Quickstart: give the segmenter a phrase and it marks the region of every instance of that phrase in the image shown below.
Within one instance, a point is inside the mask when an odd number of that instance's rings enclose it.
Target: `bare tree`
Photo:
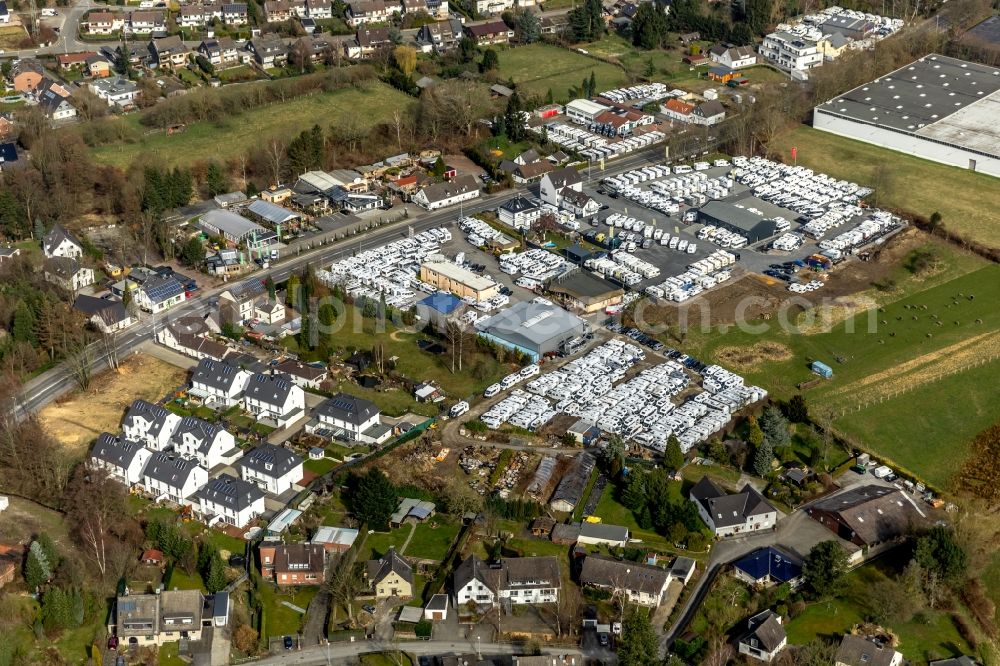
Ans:
[[[276,185],[280,184],[284,166],[286,152],[284,143],[279,138],[271,138],[266,145],[266,152],[269,165],[271,171],[272,183]]]
[[[65,361],[69,372],[80,389],[86,390],[89,386],[92,379],[92,364],[93,360],[92,351],[86,340],[79,342],[74,348],[67,351]]]
[[[117,331],[107,331],[101,336],[101,340],[103,355],[107,362],[110,369],[117,371],[120,366],[119,352],[117,342],[118,335]]]
[[[125,493],[123,487],[102,471],[80,466],[67,491],[67,514],[73,535],[81,546],[86,557],[103,579],[122,574],[114,568],[124,560],[121,550],[131,546],[121,538],[128,531],[138,529],[133,520],[127,514]]]
[[[455,318],[451,318],[446,321],[444,333],[450,345],[451,359],[451,369],[452,373],[461,372],[463,368],[463,361],[465,340],[468,335],[468,331],[464,323]]]

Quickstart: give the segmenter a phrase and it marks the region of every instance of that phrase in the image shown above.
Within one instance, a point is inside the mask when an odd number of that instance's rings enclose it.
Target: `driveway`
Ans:
[[[308,645],[320,644],[326,637],[327,620],[329,615],[331,599],[331,595],[324,585],[313,598],[308,606],[303,628],[303,644]]]

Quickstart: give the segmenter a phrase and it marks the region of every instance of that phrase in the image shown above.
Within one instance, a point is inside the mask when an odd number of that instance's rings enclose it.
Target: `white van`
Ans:
[[[483,394],[484,398],[491,398],[499,394],[502,389],[501,384],[494,384],[485,389]]]
[[[449,413],[450,417],[454,418],[459,416],[463,414],[469,410],[469,405],[466,401],[461,401],[450,408]]]

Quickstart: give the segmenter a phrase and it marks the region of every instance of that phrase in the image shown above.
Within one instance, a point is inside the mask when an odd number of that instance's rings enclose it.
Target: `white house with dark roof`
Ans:
[[[191,381],[192,393],[201,398],[209,405],[217,405],[229,407],[240,403],[251,374],[229,363],[212,359],[202,358],[192,373]]]
[[[215,332],[210,327],[208,321],[196,316],[185,316],[171,321],[157,331],[155,335],[157,342],[169,348],[196,359],[209,359],[219,361],[227,356],[230,350],[227,345],[210,338],[206,334]]]
[[[767,662],[771,662],[787,644],[787,636],[782,623],[782,616],[769,609],[765,609],[747,620],[746,632],[738,639],[738,650],[740,654],[747,655],[757,660]]]
[[[566,167],[561,169],[547,173],[543,176],[540,185],[540,198],[544,202],[557,207],[561,206],[565,188],[582,193],[582,178],[579,171],[571,167]]]
[[[292,359],[288,359],[274,367],[276,371],[289,375],[294,383],[304,388],[309,388],[318,389],[323,382],[329,377],[329,371],[327,367],[308,364],[304,364],[298,361]]]
[[[85,295],[78,295],[72,307],[87,316],[89,322],[103,333],[110,333],[121,330],[130,326],[135,322],[134,318],[129,314],[122,302],[109,300]]]
[[[631,603],[654,608],[660,605],[671,579],[670,571],[651,565],[627,561],[620,561],[600,556],[588,555],[584,561],[580,576],[580,586],[589,586],[626,596]]]
[[[258,420],[265,419],[275,422],[280,429],[295,421],[304,414],[305,404],[305,397],[303,389],[294,383],[291,377],[284,373],[267,375],[258,373],[250,377],[244,392],[243,403],[244,409],[255,416]]]
[[[155,451],[162,451],[169,448],[172,434],[181,421],[181,417],[159,406],[143,400],[135,400],[131,405],[122,424],[122,428],[125,438],[139,442]]]
[[[43,252],[46,258],[58,257],[77,258],[83,257],[83,247],[79,240],[72,234],[59,224],[55,224],[45,237],[42,244]]]
[[[541,217],[542,211],[540,207],[532,201],[525,197],[521,196],[516,196],[499,207],[497,212],[500,222],[517,229],[528,229]]]
[[[695,503],[701,517],[712,531],[718,536],[723,537],[760,531],[774,528],[777,521],[777,511],[761,494],[748,484],[743,487],[739,493],[727,494],[705,475],[690,491],[690,500]]]
[[[197,460],[164,452],[154,453],[147,463],[143,473],[142,486],[149,493],[159,498],[166,499],[177,504],[182,504],[200,488],[208,482],[208,471],[198,464]]]
[[[220,310],[227,307],[231,309],[236,317],[242,322],[253,318],[257,298],[267,292],[263,283],[258,279],[251,279],[235,284],[219,294],[219,304]]]
[[[628,543],[630,536],[628,528],[604,523],[598,523],[582,522],[578,539],[579,543],[595,545],[605,544],[611,546],[623,547]]]
[[[60,286],[66,290],[74,293],[80,289],[95,283],[95,273],[93,269],[82,264],[78,259],[66,257],[53,257],[45,260],[43,267],[45,279]]]
[[[118,437],[105,432],[100,435],[95,443],[91,452],[90,464],[93,468],[104,470],[113,478],[130,487],[141,482],[145,466],[153,452],[138,442]]]
[[[428,210],[434,210],[454,205],[476,198],[480,197],[480,188],[474,177],[470,175],[461,175],[452,180],[429,185],[420,190],[413,198],[413,202]]]
[[[202,466],[209,470],[220,464],[232,464],[242,453],[236,444],[234,436],[221,426],[193,416],[183,418],[171,437],[172,449],[183,456],[196,459]]]
[[[174,277],[170,275],[153,275],[144,280],[142,284],[136,287],[133,292],[135,303],[144,311],[154,313],[163,312],[180,303],[186,299],[185,287]]]
[[[487,564],[474,555],[470,555],[456,569],[453,576],[453,585],[456,607],[465,607],[470,601],[479,606],[493,605],[499,597],[513,604],[557,603],[561,586],[560,567],[555,557],[537,557],[505,558],[497,565]]]
[[[287,449],[271,444],[263,444],[242,457],[236,464],[244,480],[252,482],[269,494],[280,495],[303,479],[303,459]]]
[[[219,522],[243,528],[265,512],[265,493],[255,484],[223,473],[218,478],[211,480],[196,492],[195,496],[198,500],[198,512],[210,525]]]
[[[368,400],[343,393],[338,394],[324,401],[314,409],[314,414],[319,418],[320,427],[343,431],[346,439],[355,440],[361,440],[365,432],[380,423],[380,412],[377,406]]]

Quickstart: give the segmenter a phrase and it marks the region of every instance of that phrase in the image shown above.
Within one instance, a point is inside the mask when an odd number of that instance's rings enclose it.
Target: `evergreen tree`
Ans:
[[[592,69],[588,83],[589,96],[593,97],[598,93],[595,73]]]
[[[480,66],[480,71],[484,73],[497,70],[499,67],[499,57],[496,51],[489,47],[484,53]]]
[[[512,95],[508,98],[504,114],[504,121],[506,128],[506,136],[513,142],[520,142],[525,136],[527,131],[523,117],[523,103],[516,89]]]
[[[54,542],[48,534],[43,532],[38,536],[37,541],[41,549],[44,554],[49,567],[50,572],[54,573],[57,569],[62,559],[56,547]]]
[[[181,252],[181,257],[185,264],[192,267],[198,267],[204,262],[206,255],[205,247],[198,235],[191,237],[185,244]]]
[[[748,420],[748,433],[747,440],[753,447],[758,447],[764,442],[764,435],[755,417],[751,416]]]
[[[379,468],[373,467],[366,474],[357,481],[355,490],[349,495],[352,511],[360,522],[367,524],[370,529],[383,530],[388,529],[388,519],[395,510],[398,500],[397,491],[391,482]]]
[[[546,99],[545,100],[546,104],[550,105],[554,103],[554,98],[553,89],[549,88],[546,95]]]
[[[760,427],[764,435],[765,440],[769,443],[773,450],[790,444],[789,424],[787,420],[775,406],[768,406],[764,411],[760,423]]]
[[[299,309],[300,305],[301,287],[301,282],[299,276],[293,273],[289,278],[286,285],[286,306],[296,309]]]
[[[527,9],[521,9],[515,14],[514,24],[515,36],[518,41],[524,44],[528,44],[536,42],[541,38],[541,28],[540,21],[537,14]]]
[[[211,161],[207,167],[206,180],[206,188],[210,197],[225,193],[229,190],[229,183],[224,168],[214,161]]]
[[[28,555],[25,560],[24,568],[24,572],[25,581],[32,590],[36,589],[51,579],[52,573],[49,563],[41,546],[37,541],[33,541],[29,547]]]
[[[668,438],[663,457],[663,463],[665,468],[674,471],[680,470],[685,461],[685,456],[681,448],[680,443],[676,436],[672,434]]]
[[[667,17],[657,3],[653,2],[640,3],[632,24],[632,39],[635,46],[649,50],[661,47],[668,37],[669,29]]]
[[[45,235],[45,229],[41,219],[37,217],[34,222],[34,233],[35,239],[41,242]]]
[[[809,421],[808,409],[806,401],[802,394],[794,394],[787,404],[787,415],[789,420],[796,423],[805,423]]]
[[[443,159],[443,156],[439,155],[436,160],[432,168],[431,172],[436,178],[440,179],[444,176],[447,166]]]
[[[268,294],[270,300],[276,301],[276,285],[272,276],[268,274],[268,276],[265,280],[265,286],[267,290]]]
[[[19,301],[14,314],[12,333],[13,339],[18,342],[26,342],[34,345],[37,340],[35,333],[36,320],[34,312],[25,300]]]
[[[224,589],[227,583],[225,575],[225,566],[218,551],[214,551],[208,562],[207,569],[204,579],[206,590],[210,593],[215,593]]]
[[[331,355],[334,344],[334,331],[336,320],[336,310],[335,306],[329,303],[325,303],[318,308],[317,347],[325,358]]]
[[[648,666],[659,663],[659,642],[653,628],[647,611],[636,608],[632,608],[625,618],[622,633],[622,639],[619,643],[617,652],[618,662],[621,666]]]
[[[0,188],[0,232],[8,238],[23,238],[27,230],[27,220],[25,210],[14,196],[9,188]]]
[[[847,571],[848,564],[847,557],[842,547],[836,541],[830,540],[816,544],[804,559],[802,569],[805,583],[818,597],[833,593]]]
[[[632,469],[625,477],[620,499],[622,505],[638,515],[647,509],[647,490],[643,473],[637,469]]]
[[[774,459],[774,454],[773,449],[768,441],[763,441],[756,449],[753,461],[753,471],[757,476],[764,477],[768,475],[772,470],[772,463]]]

